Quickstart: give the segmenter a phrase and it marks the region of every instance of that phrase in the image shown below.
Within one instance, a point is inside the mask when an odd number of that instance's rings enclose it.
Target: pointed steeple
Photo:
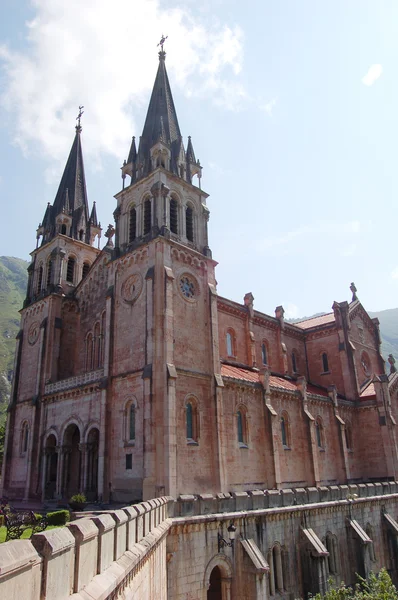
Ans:
[[[133,136],[132,139],[131,145],[127,161],[127,163],[135,163],[136,161],[137,154],[135,140],[135,136]]]
[[[89,222],[90,220],[90,225],[95,226],[93,227],[98,227],[98,222],[96,208],[96,203],[94,200]]]
[[[70,237],[90,244],[89,219],[89,214],[81,139],[81,130],[80,119],[81,113],[72,145],[61,180],[53,205],[47,207],[40,234],[44,236],[41,244],[47,243],[60,232]]]

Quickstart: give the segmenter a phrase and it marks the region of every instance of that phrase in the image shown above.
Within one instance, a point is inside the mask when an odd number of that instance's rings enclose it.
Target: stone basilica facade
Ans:
[[[65,499],[82,490],[89,499],[125,503],[164,496],[189,501],[247,497],[247,492],[270,490],[296,490],[313,489],[337,489],[342,486],[396,481],[398,474],[397,418],[398,375],[391,359],[390,374],[385,374],[377,319],[371,319],[358,299],[352,283],[352,301],[334,302],[331,313],[294,324],[286,322],[282,305],[270,316],[256,310],[252,293],[245,294],[242,305],[217,295],[215,268],[207,234],[209,211],[200,183],[202,169],[189,138],[185,149],[161,50],[159,65],[138,150],[134,140],[122,169],[123,189],[116,194],[115,226],[108,226],[106,247],[98,249],[101,230],[94,204],[90,212],[84,176],[80,121],[54,203],[49,204],[37,233],[38,245],[32,253],[26,302],[21,312],[21,327],[17,339],[14,385],[8,415],[5,456],[0,493],[14,499],[43,501]],[[273,584],[263,594],[279,591],[283,552],[272,557]]]

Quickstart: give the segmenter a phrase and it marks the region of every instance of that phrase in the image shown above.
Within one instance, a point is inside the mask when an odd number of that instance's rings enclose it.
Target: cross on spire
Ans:
[[[162,54],[164,51],[164,50],[163,46],[165,42],[168,37],[169,36],[164,36],[163,33],[160,41],[157,45],[159,47],[160,45],[161,49]]]
[[[81,127],[81,118],[84,113],[83,108],[85,107],[82,105],[80,106],[79,107],[79,112],[77,118],[76,116],[76,121],[77,119],[78,123],[76,127],[76,131],[80,132],[82,128]]]

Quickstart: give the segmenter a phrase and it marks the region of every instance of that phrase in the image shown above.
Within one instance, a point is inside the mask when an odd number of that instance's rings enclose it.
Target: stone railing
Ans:
[[[284,507],[296,505],[310,504],[350,499],[354,501],[356,497],[360,498],[381,496],[398,493],[398,482],[388,482],[366,483],[287,489],[254,490],[246,492],[240,492],[193,495],[182,495],[178,498],[175,509],[175,516],[186,516],[227,513],[242,511]]]
[[[79,518],[62,527],[36,534],[29,540],[17,540],[0,544],[0,598],[23,598],[27,600],[67,600],[105,599],[124,597],[127,587],[131,596],[147,600],[154,598],[161,600],[167,599],[166,558],[166,537],[171,524],[169,513],[173,508],[174,500],[170,497],[162,497],[118,510],[111,510]]]
[[[49,394],[73,388],[90,383],[98,381],[104,376],[104,369],[100,369],[85,373],[82,375],[72,377],[58,381],[53,383],[49,383],[45,385],[45,394]]]

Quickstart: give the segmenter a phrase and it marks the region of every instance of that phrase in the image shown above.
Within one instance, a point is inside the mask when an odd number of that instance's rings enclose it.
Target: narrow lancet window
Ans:
[[[193,430],[193,409],[192,405],[189,401],[186,405],[186,435],[187,439],[193,439],[194,435]]]
[[[189,205],[186,210],[186,236],[188,240],[189,241],[193,242],[194,241],[193,220],[193,210]]]
[[[49,260],[47,266],[47,277],[46,284],[48,288],[52,282],[52,260]]]
[[[72,283],[74,282],[75,263],[75,259],[72,257],[71,256],[68,260],[67,267],[67,274],[66,278],[67,282]]]
[[[129,416],[129,437],[130,441],[135,441],[135,434],[136,422],[135,424],[136,418],[135,420],[136,414],[136,409],[135,404],[130,405]]]
[[[152,223],[151,207],[151,203],[150,199],[147,199],[144,204],[144,235],[148,234],[150,232]]]
[[[170,231],[175,234],[178,234],[178,206],[177,202],[173,197],[170,201]]]
[[[266,365],[268,364],[267,359],[267,348],[265,343],[262,344],[262,350],[261,348],[262,354],[262,362],[265,366]]]
[[[38,278],[37,289],[37,293],[40,293],[42,287],[43,273],[43,267],[41,266],[39,267]]]
[[[327,354],[325,353],[323,353],[322,356],[322,362],[323,372],[326,373],[329,371],[328,358]]]
[[[129,216],[129,243],[133,242],[136,238],[136,228],[137,216],[136,209],[137,208],[133,207],[130,209]]]
[[[86,262],[83,264],[82,275],[83,280],[87,275],[90,269],[90,264]]]

